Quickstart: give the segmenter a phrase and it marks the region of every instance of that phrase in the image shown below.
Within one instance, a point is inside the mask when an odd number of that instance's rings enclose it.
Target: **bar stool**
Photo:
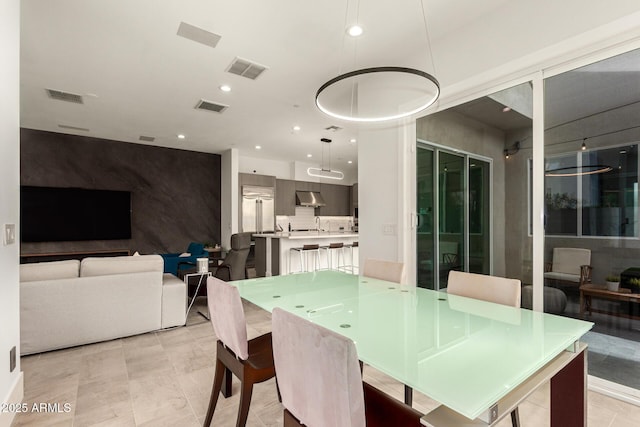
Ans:
[[[299,254],[300,264],[300,272],[311,271],[316,271],[320,266],[320,252],[318,244],[306,244],[301,247],[291,248],[289,255],[289,274],[293,273],[291,266],[291,261],[293,256],[296,252]],[[313,262],[314,266],[313,270],[308,270],[309,262],[309,256],[313,256]]]
[[[327,246],[319,247],[326,251],[327,259],[327,265],[329,270],[333,269],[333,255],[336,254],[336,270],[341,270],[341,268],[346,268],[346,264],[344,252],[345,247],[344,243],[340,242],[341,243],[331,243]],[[342,257],[342,265],[339,263]]]
[[[349,249],[350,251],[350,262],[352,262],[348,265],[345,263],[343,267],[338,269],[342,271],[349,272],[353,274],[357,273],[356,269],[358,268],[358,267],[355,261],[354,254],[354,248],[358,249],[358,241],[356,241],[351,244],[347,245],[344,246],[344,249]]]

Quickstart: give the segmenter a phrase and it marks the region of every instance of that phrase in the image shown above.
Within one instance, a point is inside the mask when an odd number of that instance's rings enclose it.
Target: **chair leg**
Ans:
[[[216,362],[216,367],[215,371],[214,378],[210,400],[207,412],[203,426],[208,427],[211,425],[212,418],[216,407],[217,402],[222,386],[223,381],[223,377],[225,374],[225,367],[219,359]]]
[[[241,388],[241,392],[239,409],[237,422],[236,427],[245,427],[248,416],[249,408],[251,400],[253,387],[253,382],[249,381],[246,377],[242,383]]]
[[[231,370],[225,367],[224,374],[224,378],[222,392],[223,396],[226,398],[230,397],[232,394],[232,374]]]
[[[520,427],[520,424],[518,407],[516,407],[511,413],[511,415],[512,427]]]
[[[280,391],[278,382],[277,377],[275,379],[277,395],[278,396],[278,400],[281,404],[282,402],[282,400]]]
[[[404,387],[404,401],[406,405],[411,406],[412,406],[413,394],[413,389],[410,387],[406,385]]]

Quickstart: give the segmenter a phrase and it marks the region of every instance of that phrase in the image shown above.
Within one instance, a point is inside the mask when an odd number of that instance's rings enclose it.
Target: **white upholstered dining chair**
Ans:
[[[452,270],[449,274],[447,288],[447,293],[451,294],[519,308],[521,304],[521,281],[517,279],[512,279],[494,276],[463,272]],[[512,427],[520,427],[518,407],[511,412]]]
[[[404,263],[383,260],[367,259],[364,264],[362,275],[364,276],[397,283],[403,283],[405,268]]]
[[[420,426],[421,413],[382,392],[374,387],[362,381],[360,367],[354,341],[300,317],[276,307],[272,313],[272,328],[274,361],[284,409],[284,427],[304,426],[309,427],[347,427]]]
[[[225,387],[230,395],[231,377],[231,372],[241,381],[241,392],[236,427],[244,427],[246,423],[254,384],[266,381],[275,376],[275,368],[273,358],[271,332],[249,340],[247,336],[246,320],[239,292],[237,288],[215,277],[209,277],[207,284],[207,294],[209,311],[211,316],[211,322],[218,338],[217,345],[215,373],[208,409],[204,423],[205,427],[210,426],[213,418],[219,395],[222,390],[223,378],[227,383]]]

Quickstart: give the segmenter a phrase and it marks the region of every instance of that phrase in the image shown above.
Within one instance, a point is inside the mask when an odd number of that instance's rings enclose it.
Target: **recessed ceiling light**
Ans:
[[[621,154],[625,154],[628,152],[625,150],[620,150],[619,153]]]
[[[227,85],[222,85],[218,88],[222,91],[225,92],[229,92],[231,91],[231,87]]]
[[[511,108],[507,106],[505,106],[502,110],[502,112],[506,113],[507,112],[511,111]]]
[[[301,129],[301,127],[297,125],[295,125],[294,127],[293,125],[293,130],[296,131],[300,131]]]
[[[307,154],[307,158],[311,158],[312,156],[312,154]]]
[[[350,160],[346,163],[350,164],[354,163]]]
[[[262,147],[260,145],[256,145],[255,148],[256,150],[260,150]]]
[[[185,135],[183,134],[179,134],[176,136],[180,139],[185,139]]]
[[[353,37],[357,37],[363,34],[363,28],[358,25],[352,25],[354,26],[349,27],[347,31],[348,34]]]
[[[350,143],[355,143],[358,141],[354,138],[352,138],[351,140],[350,138]]]

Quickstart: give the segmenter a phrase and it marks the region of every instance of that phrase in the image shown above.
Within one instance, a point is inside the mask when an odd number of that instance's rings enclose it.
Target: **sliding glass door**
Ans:
[[[454,152],[435,146],[419,143],[417,153],[417,280],[419,286],[431,289],[441,289],[447,286],[448,275],[451,270],[469,271],[488,274],[491,269],[491,239],[490,220],[491,164],[489,160],[477,158],[465,153]]]

